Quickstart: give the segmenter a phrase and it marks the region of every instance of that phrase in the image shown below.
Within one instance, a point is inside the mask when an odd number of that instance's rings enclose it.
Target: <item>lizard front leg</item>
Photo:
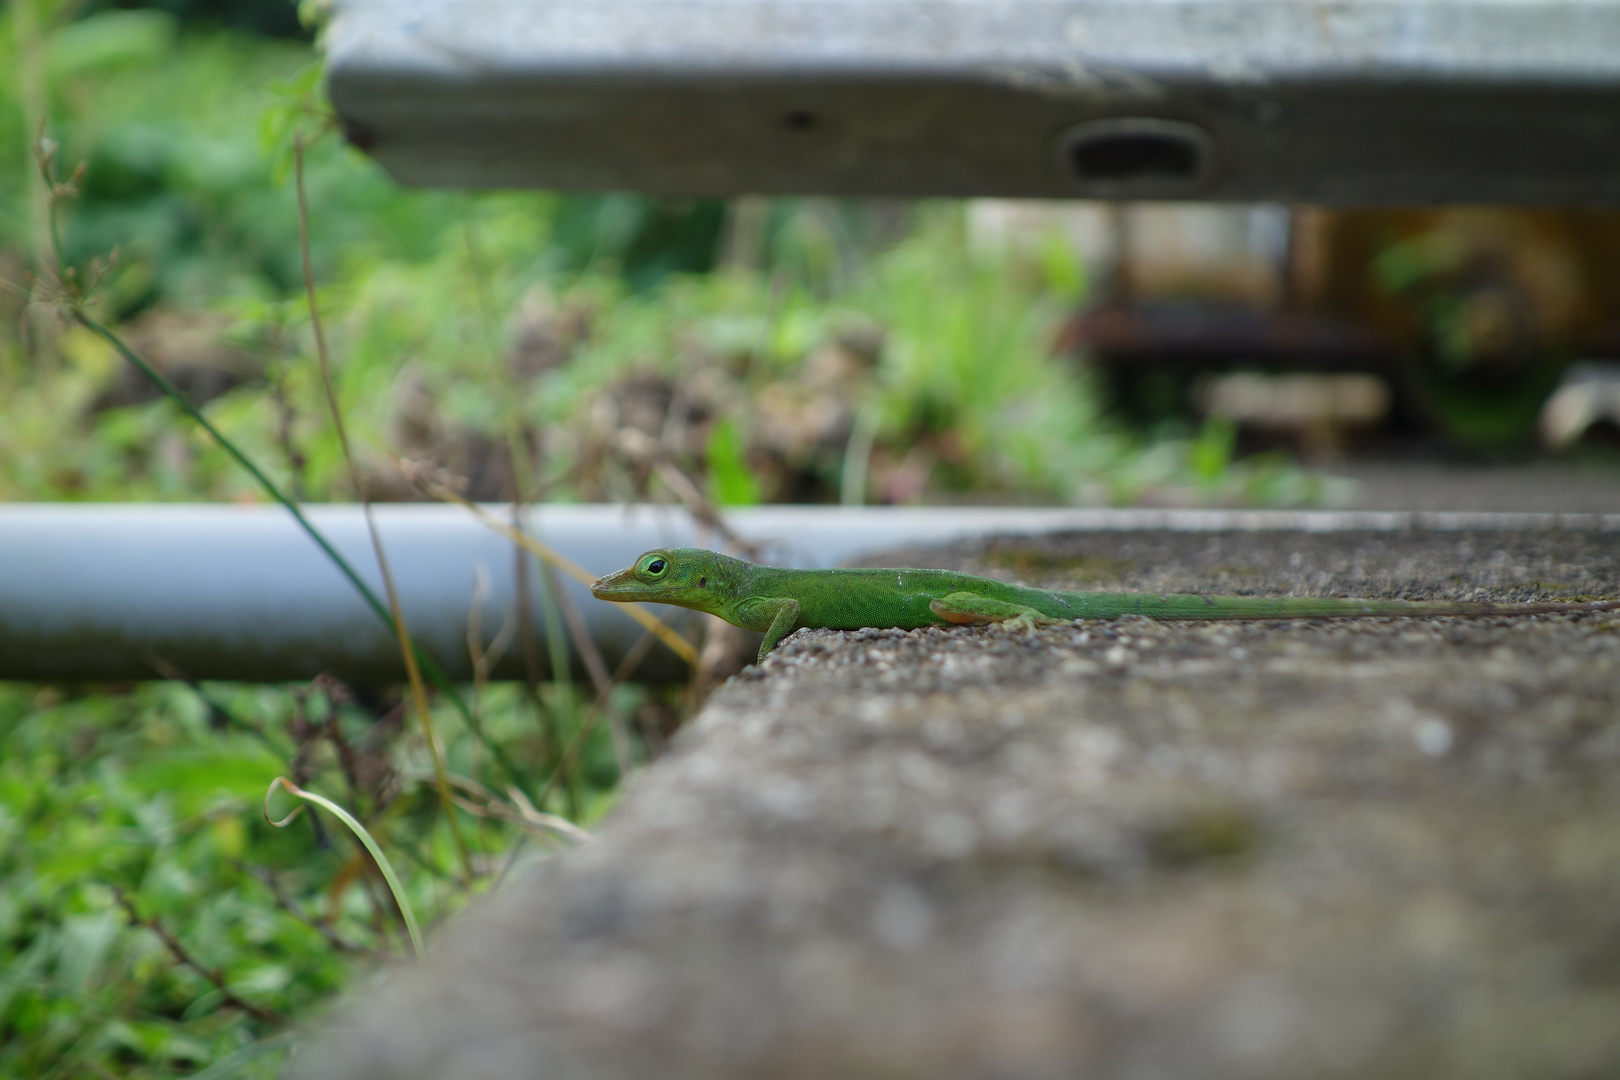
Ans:
[[[960,590],[930,602],[930,610],[939,617],[953,624],[980,625],[995,623],[1009,623],[1028,629],[1042,623],[1057,622],[1032,607],[986,597]]]
[[[798,601],[792,598],[752,598],[741,604],[741,614],[749,621],[745,624],[755,629],[765,623],[764,636],[758,655],[758,661],[763,662],[766,656],[782,639],[796,628],[801,609]]]

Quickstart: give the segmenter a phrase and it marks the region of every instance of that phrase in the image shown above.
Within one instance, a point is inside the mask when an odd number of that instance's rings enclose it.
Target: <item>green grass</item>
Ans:
[[[409,952],[404,929],[369,861],[349,834],[328,818],[323,829],[302,818],[287,829],[270,828],[260,808],[271,779],[289,774],[352,809],[389,851],[413,905],[430,926],[457,909],[501,871],[522,830],[470,814],[462,819],[483,876],[468,889],[457,879],[455,854],[431,789],[427,754],[418,737],[400,733],[391,701],[333,704],[328,694],[303,688],[210,685],[207,691],[230,718],[178,683],[79,692],[0,684],[0,1076],[176,1076],[223,1061],[277,1034],[380,959]],[[589,738],[572,798],[560,788],[553,807],[592,821],[610,802],[618,774],[604,726]],[[541,761],[547,752],[531,712],[515,688],[496,687],[485,697],[486,723],[513,749]],[[496,782],[499,778],[451,710],[437,716],[454,774]],[[163,927],[205,968],[218,969],[229,992],[272,1018],[248,1016],[209,979],[181,964],[152,927],[133,924],[120,893],[144,921]],[[272,1075],[277,1056],[269,1052],[233,1075]],[[280,794],[276,810],[283,814],[293,801]],[[309,924],[329,919],[329,934]],[[530,854],[553,849],[530,842]],[[627,688],[624,708],[639,696]]]

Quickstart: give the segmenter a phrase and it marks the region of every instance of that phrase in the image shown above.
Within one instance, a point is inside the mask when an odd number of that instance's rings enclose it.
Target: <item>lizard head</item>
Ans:
[[[747,566],[742,561],[702,549],[680,548],[658,548],[644,553],[629,567],[598,579],[591,587],[594,596],[602,600],[621,602],[634,601],[664,603],[717,613],[734,590],[737,567]]]

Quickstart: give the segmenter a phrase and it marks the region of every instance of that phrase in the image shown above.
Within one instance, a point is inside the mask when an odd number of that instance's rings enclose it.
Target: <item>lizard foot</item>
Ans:
[[[947,622],[960,625],[984,625],[1000,623],[1026,629],[1054,621],[1035,609],[1027,606],[989,598],[966,592],[955,592],[930,602],[930,611]]]

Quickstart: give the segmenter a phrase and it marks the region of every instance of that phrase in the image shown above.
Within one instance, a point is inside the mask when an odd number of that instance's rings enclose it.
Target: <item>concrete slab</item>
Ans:
[[[1004,1078],[1588,1077],[1609,1073],[1620,1054],[1620,617],[1174,625],[1141,620],[1039,629],[803,632],[720,691],[667,757],[636,779],[595,843],[512,883],[441,936],[428,963],[367,990],[296,1072],[309,1080],[537,1076],[577,1078],[889,1077]],[[1605,531],[1408,530],[1372,532],[1086,532],[882,555],[874,563],[952,565],[1040,582],[1094,587],[1502,599],[1620,595],[1620,540]]]

